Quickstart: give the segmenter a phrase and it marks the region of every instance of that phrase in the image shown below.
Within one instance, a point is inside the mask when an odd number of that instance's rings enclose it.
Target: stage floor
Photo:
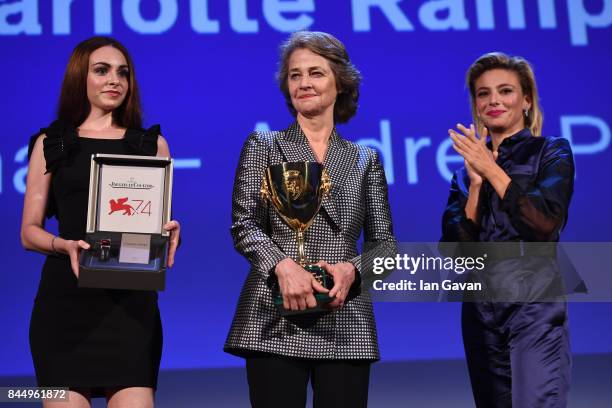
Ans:
[[[414,407],[425,408],[452,408],[474,407],[465,362],[461,360],[436,360],[431,361],[381,362],[374,364],[372,371],[370,390],[369,406],[376,408]],[[160,372],[159,387],[156,397],[156,408],[249,407],[248,392],[244,370],[240,368],[189,370],[169,370]],[[572,389],[570,395],[570,408],[612,408],[612,354],[575,356],[572,374]],[[30,377],[1,377],[0,386],[33,385],[34,379]],[[0,404],[1,407],[10,407],[23,408],[40,406],[35,404]],[[95,400],[94,407],[105,407],[104,400]]]

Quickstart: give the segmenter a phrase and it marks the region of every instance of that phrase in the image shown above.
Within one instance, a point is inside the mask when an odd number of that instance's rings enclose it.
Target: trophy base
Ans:
[[[325,306],[336,298],[335,297],[331,297],[326,293],[321,293],[315,292],[314,295],[317,305],[312,308],[308,308],[304,310],[293,310],[285,309],[283,305],[283,298],[278,287],[278,283],[277,282],[273,291],[274,303],[279,312],[282,316],[287,316],[308,314],[317,313],[328,312],[331,310]],[[321,267],[315,264],[312,264],[304,266],[305,270],[313,274],[317,279],[325,288],[330,289],[334,286],[333,278]]]

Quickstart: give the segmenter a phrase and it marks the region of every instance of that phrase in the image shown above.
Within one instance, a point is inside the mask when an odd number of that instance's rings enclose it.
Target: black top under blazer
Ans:
[[[262,177],[267,166],[284,162],[317,161],[300,126],[296,122],[284,131],[252,132],[243,146],[236,173],[233,192],[231,232],[236,250],[249,260],[251,268],[244,284],[233,321],[224,348],[226,352],[244,357],[256,351],[292,357],[314,359],[357,359],[376,360],[380,358],[374,316],[370,296],[367,290],[358,290],[340,310],[322,314],[287,318],[281,317],[274,305],[270,285],[270,277],[277,263],[288,256],[297,260],[297,246],[295,232],[286,225],[272,207],[265,204],[260,197]],[[357,242],[363,230],[365,243],[376,243],[376,256],[395,256],[396,244],[393,232],[384,171],[377,154],[374,150],[345,140],[334,129],[330,138],[329,147],[323,163],[330,175],[332,186],[329,197],[323,200],[321,210],[305,233],[305,247],[308,261],[324,260],[330,263],[353,262],[358,273],[363,273],[362,266],[366,253],[358,255]]]

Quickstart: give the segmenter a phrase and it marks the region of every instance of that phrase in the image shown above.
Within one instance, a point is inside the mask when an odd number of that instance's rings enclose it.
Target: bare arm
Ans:
[[[504,198],[509,185],[510,185],[511,179],[499,165],[493,163],[486,173],[485,177],[489,182],[492,186],[500,198],[502,199]]]
[[[43,151],[43,141],[45,136],[41,135],[35,143],[29,163],[22,219],[21,236],[22,245],[27,249],[49,254],[53,253],[69,255],[73,271],[78,277],[78,257],[80,250],[89,248],[89,244],[82,240],[76,241],[63,239],[55,236],[44,229],[45,214],[51,181],[51,174],[45,174],[46,164]]]
[[[165,138],[161,135],[159,135],[157,141],[157,156],[160,157],[171,157],[168,144]]]
[[[22,218],[21,235],[21,242],[25,249],[32,250],[44,253],[53,253],[54,251],[51,245],[54,236],[44,229],[45,214],[51,180],[51,174],[45,174],[46,165],[43,153],[43,139],[47,136],[41,135],[35,143],[29,164],[28,171]]]

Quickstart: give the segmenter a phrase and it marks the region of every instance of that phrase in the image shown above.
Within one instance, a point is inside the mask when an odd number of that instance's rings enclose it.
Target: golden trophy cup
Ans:
[[[270,202],[283,221],[296,232],[298,255],[297,263],[313,275],[320,284],[330,290],[333,286],[333,278],[322,267],[308,262],[305,252],[305,241],[304,234],[307,228],[311,225],[320,209],[323,199],[329,195],[331,184],[328,173],[322,164],[314,162],[284,162],[280,164],[269,166],[264,173],[261,190],[262,199],[266,202]],[[318,312],[325,310],[321,306],[333,300],[328,294],[315,292],[314,296],[317,301],[317,307],[304,310],[292,311],[284,309],[282,296],[277,283],[273,289],[274,302],[282,315],[299,314]]]

